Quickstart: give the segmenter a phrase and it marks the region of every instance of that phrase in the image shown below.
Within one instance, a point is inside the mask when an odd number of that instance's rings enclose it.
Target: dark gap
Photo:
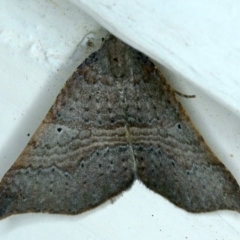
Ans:
[[[111,118],[111,123],[114,123],[115,121],[115,119]]]

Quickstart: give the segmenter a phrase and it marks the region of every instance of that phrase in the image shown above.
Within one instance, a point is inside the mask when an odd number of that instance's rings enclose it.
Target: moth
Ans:
[[[208,147],[200,134],[194,127],[189,118],[176,98],[175,94],[161,73],[146,56],[113,36],[109,35],[100,49],[89,56],[75,71],[65,84],[48,113],[21,154],[0,182],[0,218],[4,218],[13,214],[32,212],[43,212],[63,214],[78,214],[93,208],[124,191],[130,188],[133,182],[137,179],[150,189],[166,198],[174,204],[190,212],[207,212],[222,209],[240,211],[240,190],[238,184],[232,175]]]

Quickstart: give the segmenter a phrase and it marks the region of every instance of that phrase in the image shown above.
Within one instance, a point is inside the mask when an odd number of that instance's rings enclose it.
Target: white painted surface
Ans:
[[[97,21],[139,49],[174,71],[161,68],[174,87],[187,94],[196,94],[196,99],[181,99],[198,128],[207,140],[214,151],[240,182],[239,105],[240,96],[239,87],[240,72],[238,67],[240,62],[239,52],[240,48],[239,33],[239,3],[232,0],[215,2],[211,1],[161,1],[157,0],[141,1],[115,1],[111,0],[94,1],[75,1],[94,16]],[[44,117],[65,81],[73,71],[90,53],[99,47],[102,38],[106,33],[93,19],[67,1],[62,0],[56,1],[26,1],[9,0],[0,2],[0,107],[1,111],[0,126],[0,179],[23,149],[29,140],[28,133],[32,135]],[[114,239],[240,239],[240,214],[228,211],[196,215],[187,213],[171,204],[160,196],[153,193],[138,182],[114,203],[107,203],[91,211],[74,217],[60,215],[38,214],[27,214],[10,217],[0,222],[1,239]],[[94,43],[94,47],[88,47],[86,42],[89,37]]]

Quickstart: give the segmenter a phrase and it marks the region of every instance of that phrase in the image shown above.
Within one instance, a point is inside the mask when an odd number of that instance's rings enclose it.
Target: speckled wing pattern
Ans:
[[[47,115],[20,156],[3,178],[0,184],[0,219],[13,214],[32,212],[42,212],[72,214],[77,214],[90,209],[115,196],[130,187],[135,179],[142,181],[148,188],[162,195],[178,206],[190,212],[205,212],[221,209],[240,210],[240,190],[236,181],[230,173],[211,151],[193,125],[180,104],[176,99],[173,91],[157,68],[144,55],[125,44],[110,34],[100,49],[91,55],[79,66],[66,83]]]

